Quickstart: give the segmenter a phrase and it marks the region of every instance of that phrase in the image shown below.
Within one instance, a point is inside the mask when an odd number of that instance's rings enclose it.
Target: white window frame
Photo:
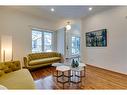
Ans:
[[[76,35],[73,35],[71,38],[71,54],[72,56],[79,55],[80,55],[81,42],[81,37]],[[73,54],[72,51],[72,37],[76,37],[80,39],[80,41],[79,44],[80,42],[79,53]]]
[[[31,34],[33,30],[37,31],[42,32],[42,40],[41,38],[42,42],[42,52],[47,52],[45,51],[44,50],[44,32],[47,32],[52,34],[52,36],[51,40],[52,38],[51,42],[51,46],[52,52],[54,50],[53,46],[54,47],[53,45],[54,41],[54,36],[53,31],[42,29],[32,29]],[[32,53],[36,53],[37,52],[33,52],[31,48]],[[32,35],[31,36],[32,38]],[[31,40],[31,42],[32,42],[32,41]],[[39,52],[38,51],[38,53],[39,53]]]

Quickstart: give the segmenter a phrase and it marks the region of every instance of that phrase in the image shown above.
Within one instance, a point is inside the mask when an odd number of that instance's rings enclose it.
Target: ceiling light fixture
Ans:
[[[70,30],[71,28],[70,22],[67,22],[66,29],[66,30]]]
[[[51,11],[54,12],[56,10],[53,8],[51,8]]]
[[[89,11],[90,11],[94,8],[91,7],[89,7]]]

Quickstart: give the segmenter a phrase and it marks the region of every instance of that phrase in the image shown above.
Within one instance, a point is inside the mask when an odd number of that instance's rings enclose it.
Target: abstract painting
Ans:
[[[107,45],[107,29],[103,29],[99,30],[88,32],[86,34],[86,47],[106,47]]]

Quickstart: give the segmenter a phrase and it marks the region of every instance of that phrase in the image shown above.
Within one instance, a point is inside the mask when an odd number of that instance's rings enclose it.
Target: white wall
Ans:
[[[72,38],[73,36],[77,36],[80,37],[81,36],[80,32],[81,34],[81,24],[79,23],[74,23],[76,24],[72,24],[71,29],[72,30],[67,31],[66,34],[67,40],[66,45],[68,45],[68,50],[65,52],[67,52],[66,55],[67,53],[66,57],[72,57]]]
[[[64,35],[65,36],[64,39],[66,40],[64,40],[64,44],[65,44],[63,48],[60,48],[60,50],[62,50],[63,50],[64,47],[64,52],[65,56],[66,57],[71,57],[72,56],[71,53],[71,39],[72,41],[71,37],[74,36],[81,36],[81,19],[62,19],[56,23],[56,27],[57,31],[62,31],[60,30],[64,31],[65,25],[66,27],[68,20],[70,22],[71,26],[71,30],[65,32]],[[63,40],[59,38],[61,37],[56,38],[59,40],[61,40]],[[63,33],[59,34],[59,35],[63,36],[63,35],[60,35]],[[68,45],[68,49],[67,51],[67,47]],[[63,43],[62,41],[58,41],[61,42]],[[59,46],[58,49],[59,50]],[[61,51],[62,52],[63,52],[63,51]]]
[[[31,48],[32,44],[31,37],[31,29],[34,28],[39,28],[51,30],[55,30],[54,22],[53,22],[39,18],[33,15],[28,15],[30,14],[24,13],[13,9],[5,8],[1,8],[0,6],[0,35],[10,35],[12,36],[13,46],[13,52],[14,60],[20,60],[22,63],[23,57],[27,54],[31,52]]]
[[[89,64],[99,67],[107,69],[118,72],[122,73],[127,74],[127,17],[126,19],[127,13],[127,7],[116,7],[116,8],[92,15],[88,17],[83,19],[82,22],[82,51],[80,52],[84,52],[82,54],[82,58],[81,58],[83,62]],[[108,41],[107,47],[87,47],[86,49],[85,40],[85,32],[94,31],[92,30],[104,29],[102,28],[106,28],[108,33],[107,39]]]
[[[76,36],[80,37],[81,36],[80,32],[81,34],[81,24],[77,23],[73,24],[71,24],[71,30],[65,31],[65,29],[63,28],[58,29],[57,32],[57,50],[63,54],[65,54],[63,55],[67,58],[70,58],[72,56],[71,51],[72,45],[71,47],[72,43],[71,45],[72,41],[71,43],[72,39],[72,36]],[[68,50],[67,48],[68,45]]]
[[[57,32],[57,51],[60,52],[63,56],[65,53],[65,31],[64,30],[66,29],[62,28],[60,29],[58,29]]]

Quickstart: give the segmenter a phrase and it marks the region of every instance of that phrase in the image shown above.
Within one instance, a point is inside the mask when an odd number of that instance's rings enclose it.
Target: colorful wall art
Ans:
[[[99,30],[88,32],[86,34],[86,47],[106,47],[107,45],[107,29],[103,29]]]

